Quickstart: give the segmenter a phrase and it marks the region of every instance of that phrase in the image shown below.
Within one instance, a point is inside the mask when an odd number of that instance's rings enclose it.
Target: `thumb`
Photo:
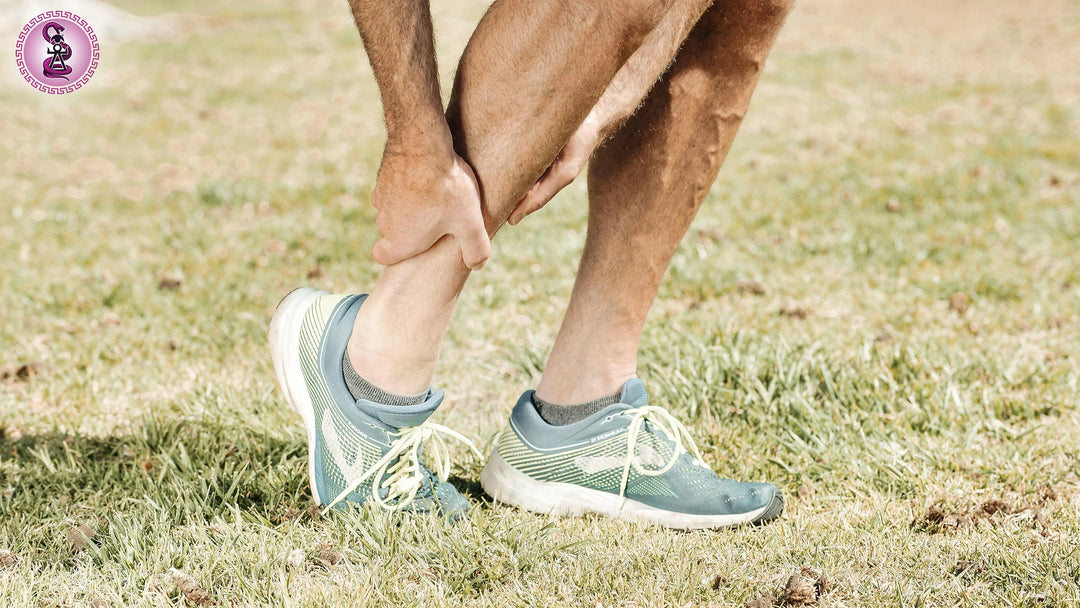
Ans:
[[[382,237],[375,244],[372,251],[372,255],[375,261],[380,265],[389,266],[402,261],[410,256],[386,238]]]
[[[478,270],[482,268],[490,256],[491,252],[491,246],[490,239],[485,228],[482,216],[477,208],[476,216],[465,229],[454,235],[460,247],[463,262],[470,270]]]

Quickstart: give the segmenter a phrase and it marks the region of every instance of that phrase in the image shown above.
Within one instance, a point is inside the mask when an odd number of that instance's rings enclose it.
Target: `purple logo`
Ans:
[[[100,52],[97,36],[84,19],[68,11],[49,11],[34,17],[22,30],[16,44],[16,61],[20,72],[26,81],[38,90],[52,94],[61,94],[73,92],[88,82],[98,65]]]

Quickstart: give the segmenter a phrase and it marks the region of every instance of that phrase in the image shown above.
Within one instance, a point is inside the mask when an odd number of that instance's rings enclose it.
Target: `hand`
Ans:
[[[581,171],[600,141],[600,126],[598,121],[590,114],[572,136],[546,171],[515,208],[508,219],[510,225],[516,225],[528,215],[542,208],[562,189],[574,181]]]
[[[445,235],[452,235],[460,249],[463,263],[473,271],[482,267],[490,255],[491,247],[482,214],[479,190],[473,170],[462,158],[452,152],[445,154],[417,154],[388,147],[380,166],[371,200],[377,211],[376,224],[382,236],[375,244],[372,253],[376,263],[392,265],[415,256],[427,250]]]

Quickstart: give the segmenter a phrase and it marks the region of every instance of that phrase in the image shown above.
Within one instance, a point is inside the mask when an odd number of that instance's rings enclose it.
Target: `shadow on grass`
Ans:
[[[306,509],[312,502],[306,478],[306,447],[301,438],[290,439],[240,426],[211,421],[147,417],[129,433],[102,437],[56,432],[32,435],[0,442],[0,487],[8,489],[0,495],[0,514],[7,518],[28,520],[133,509],[138,512],[140,505],[166,515],[176,524],[212,520],[237,508],[254,512],[272,521],[293,511]]]
[[[216,518],[231,517],[237,508],[273,526],[286,521],[320,518],[311,496],[307,473],[307,450],[305,438],[271,434],[232,422],[147,417],[129,433],[100,437],[52,432],[0,441],[0,487],[9,490],[0,494],[0,516],[13,521],[80,517],[118,511],[137,513],[145,509],[164,516],[175,525],[210,522]],[[464,495],[476,502],[485,497],[478,481],[455,475],[450,481]]]

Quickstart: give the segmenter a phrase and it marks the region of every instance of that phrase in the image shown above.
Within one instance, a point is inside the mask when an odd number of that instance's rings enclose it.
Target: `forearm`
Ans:
[[[433,31],[428,0],[349,0],[356,24],[364,43],[380,92],[388,135],[388,152],[400,147],[402,152],[416,147],[427,148],[438,146],[451,151],[450,133],[444,117],[434,47]]]
[[[644,42],[619,70],[586,119],[587,123],[597,130],[600,142],[616,131],[635,111],[652,88],[669,66],[679,48],[709,3],[699,1],[701,11],[683,15],[678,11],[671,11],[648,36]]]

